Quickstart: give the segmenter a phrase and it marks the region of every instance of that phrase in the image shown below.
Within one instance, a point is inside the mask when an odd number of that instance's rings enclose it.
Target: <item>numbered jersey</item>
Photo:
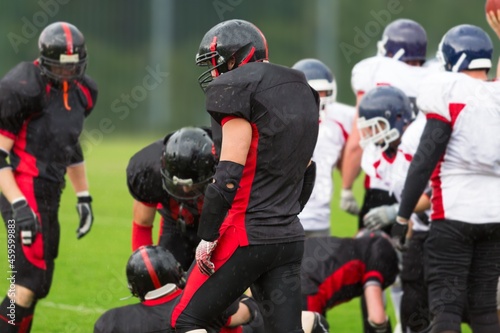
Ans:
[[[337,103],[328,106],[320,123],[319,129],[318,140],[314,151],[313,158],[316,164],[316,176],[314,188],[308,202],[299,216],[304,229],[308,231],[329,229],[330,225],[330,205],[333,194],[333,184],[332,173],[340,158],[345,144],[351,130],[353,121],[355,114],[355,108],[345,104]]]
[[[432,221],[443,218],[473,223],[482,223],[499,222],[500,210],[500,156],[500,137],[498,133],[500,126],[500,82],[488,82],[474,79],[464,74],[442,72],[431,76],[422,84],[417,101],[419,107],[426,115],[428,119],[437,119],[450,124],[452,128],[452,133],[443,157],[438,164],[431,178],[433,192],[432,199]]]

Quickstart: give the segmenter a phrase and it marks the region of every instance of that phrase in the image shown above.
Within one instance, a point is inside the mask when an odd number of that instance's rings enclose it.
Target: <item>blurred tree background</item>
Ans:
[[[38,55],[37,40],[42,28],[53,21],[67,21],[77,26],[85,35],[90,58],[87,73],[96,80],[100,88],[100,96],[94,113],[88,120],[82,141],[100,142],[108,135],[123,133],[130,135],[159,134],[187,125],[208,124],[208,117],[204,110],[204,96],[196,81],[202,70],[193,64],[199,43],[205,32],[220,21],[235,18],[247,19],[257,25],[267,37],[272,62],[290,66],[302,58],[317,57],[331,67],[336,75],[339,89],[338,100],[352,105],[355,99],[350,86],[350,71],[355,63],[376,53],[376,45],[386,24],[396,18],[411,18],[422,24],[427,31],[429,41],[428,56],[433,57],[440,39],[445,32],[454,25],[468,23],[483,27],[498,46],[497,40],[484,19],[484,1],[458,0],[273,0],[192,0],[188,1],[158,0],[140,1],[106,0],[41,0],[37,1],[2,1],[0,27],[3,36],[0,40],[1,57],[0,72],[2,76],[19,61],[35,59]]]

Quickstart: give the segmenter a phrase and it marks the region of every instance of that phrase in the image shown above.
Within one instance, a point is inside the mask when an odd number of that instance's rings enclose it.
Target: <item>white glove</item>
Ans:
[[[359,208],[358,204],[351,190],[347,189],[342,189],[341,192],[340,204],[340,208],[350,214],[355,215],[359,214],[360,209]]]
[[[215,249],[217,245],[217,240],[212,242],[201,240],[196,249],[195,257],[196,261],[198,267],[202,273],[208,276],[212,275],[214,272],[214,264],[210,261],[212,253]]]
[[[399,207],[398,203],[391,205],[384,205],[370,209],[368,213],[363,217],[363,222],[365,227],[371,230],[377,230],[393,224],[396,222],[396,218]]]

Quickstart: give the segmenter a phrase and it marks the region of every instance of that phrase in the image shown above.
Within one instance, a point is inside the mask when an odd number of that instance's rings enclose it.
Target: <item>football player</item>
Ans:
[[[204,192],[208,184],[212,179],[215,170],[216,158],[212,151],[213,143],[210,130],[194,127],[185,127],[167,135],[164,139],[156,141],[145,147],[132,156],[127,167],[127,183],[130,193],[134,199],[133,208],[132,249],[135,250],[141,246],[153,244],[152,235],[152,229],[157,211],[161,218],[158,244],[169,250],[181,264],[184,270],[188,270],[194,260],[195,250],[200,240],[196,233],[204,197]]]
[[[433,75],[423,82],[417,100],[419,108],[426,114],[427,120],[418,148],[411,163],[405,183],[397,219],[402,238],[408,220],[428,180],[432,177],[432,202],[431,227],[425,245],[427,264],[426,279],[428,284],[430,309],[432,317],[431,332],[460,332],[461,315],[466,304],[468,308],[468,314],[473,332],[498,332],[499,326],[496,311],[496,292],[500,268],[500,223],[498,219],[500,215],[500,181],[499,156],[495,153],[500,145],[500,139],[497,133],[500,126],[500,82],[487,82],[493,50],[491,39],[480,27],[464,24],[450,29],[443,37],[439,46],[439,55],[446,71]],[[442,297],[451,293],[454,297]]]
[[[94,333],[161,332],[168,330],[170,314],[185,284],[185,274],[180,264],[169,251],[160,246],[142,246],[132,253],[126,265],[126,272],[128,284],[132,296],[139,298],[140,303],[125,306],[109,310],[100,316],[94,326]],[[210,325],[209,332],[217,332],[228,323],[227,331],[223,328],[220,332],[231,332],[231,327],[239,327],[244,324],[249,324],[253,320],[257,320],[258,308],[254,300],[247,296],[242,296],[239,301],[230,306],[220,317],[214,319]]]
[[[202,39],[196,58],[197,64],[208,67],[198,80],[206,93],[206,107],[212,119],[212,128],[216,151],[220,158],[212,183],[207,188],[198,231],[202,239],[196,251],[196,264],[191,271],[180,301],[174,310],[171,323],[177,332],[203,332],[211,318],[220,313],[250,286],[254,297],[261,306],[267,309],[263,314],[266,332],[302,332],[301,320],[300,267],[303,251],[304,231],[297,216],[309,197],[314,183],[315,169],[311,159],[317,138],[319,119],[319,100],[317,92],[310,87],[302,73],[286,67],[269,63],[267,42],[261,31],[250,22],[236,19],[222,22],[210,29]],[[276,292],[283,296],[276,300]]]
[[[301,288],[303,296],[303,309],[324,314],[331,308],[365,294],[367,305],[367,315],[368,326],[365,331],[369,333],[391,333],[391,325],[384,308],[383,290],[393,283],[398,273],[398,258],[389,237],[381,231],[370,231],[366,229],[362,229],[355,238],[319,237],[306,239],[304,256],[301,268]]]
[[[329,68],[323,63],[316,59],[309,58],[298,61],[292,68],[303,72],[308,82],[318,93],[320,97],[320,122],[318,139],[313,156],[316,166],[316,176],[314,188],[307,204],[299,215],[300,220],[306,233],[306,237],[325,236],[330,236],[330,205],[333,192],[333,187],[332,171],[337,166],[340,170],[340,158],[354,118],[355,108],[336,101],[337,87],[335,79]]]
[[[60,231],[58,211],[66,174],[76,194],[79,219],[76,236],[79,240],[90,231],[93,221],[92,211],[83,153],[79,141],[85,119],[93,111],[97,96],[97,87],[94,81],[85,74],[88,57],[84,37],[78,28],[68,22],[56,22],[45,27],[39,37],[38,43],[40,54],[39,58],[31,62],[22,62],[9,71],[0,81],[0,192],[0,210],[7,228],[10,270],[16,272],[14,287],[0,304],[0,332],[30,332],[37,301],[46,297],[50,289],[54,272],[54,262],[58,254]]]

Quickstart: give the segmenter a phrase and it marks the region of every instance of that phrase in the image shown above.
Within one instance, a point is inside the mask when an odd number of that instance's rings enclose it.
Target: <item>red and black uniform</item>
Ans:
[[[158,245],[168,249],[181,264],[184,270],[188,270],[194,259],[195,249],[201,239],[197,236],[197,228],[203,204],[203,195],[193,200],[180,200],[173,197],[166,191],[162,188],[161,163],[160,156],[161,158],[164,139],[155,142],[147,146],[138,152],[131,158],[127,167],[127,183],[129,191],[133,198],[147,206],[156,207],[158,212],[161,216],[161,220],[160,235]]]
[[[170,320],[170,315],[179,297],[181,290],[179,289],[171,293],[161,297],[149,300],[145,300],[140,303],[125,306],[109,310],[102,315],[96,322],[94,326],[94,333],[124,333],[155,332],[170,332],[169,324]],[[224,311],[222,315],[212,321],[210,326],[207,330],[211,333],[219,332],[222,327],[228,322],[230,317],[238,311],[239,302],[237,301]]]
[[[303,253],[304,230],[297,216],[300,211],[299,197],[301,193],[304,175],[316,144],[318,129],[318,95],[311,89],[302,73],[282,66],[268,63],[250,63],[225,73],[211,82],[206,91],[206,107],[212,118],[212,130],[216,151],[220,156],[222,125],[232,118],[243,118],[252,125],[252,140],[240,182],[233,202],[219,230],[218,244],[210,259],[215,264],[215,273],[209,277],[201,273],[196,265],[192,270],[180,302],[174,311],[171,324],[181,333],[197,327],[204,327],[214,315],[220,312],[252,284],[252,294],[260,305],[267,327],[266,332],[301,332],[299,279],[300,265]],[[277,292],[282,293],[282,298],[276,299],[273,295]]]
[[[397,255],[390,241],[380,236],[373,237],[349,238],[327,237],[310,238],[305,240],[305,249],[301,269],[301,286],[303,297],[303,310],[315,311],[324,315],[328,309],[362,295],[366,286],[375,284],[384,289],[393,283],[398,273],[398,262]]]
[[[67,167],[83,162],[83,155],[79,140],[85,119],[91,112],[97,99],[97,87],[94,81],[87,76],[79,80],[70,81],[68,90],[64,92],[58,84],[48,80],[42,75],[37,61],[33,62],[22,62],[5,75],[0,82],[0,134],[15,141],[9,156],[15,179],[29,205],[37,215],[43,231],[37,234],[32,246],[19,245],[16,250],[16,284],[24,286],[33,291],[38,299],[45,297],[49,291],[52,280],[55,259],[58,253],[60,228],[58,218],[59,203]],[[12,218],[11,205],[2,194],[0,198],[0,205],[2,216],[5,222]]]

